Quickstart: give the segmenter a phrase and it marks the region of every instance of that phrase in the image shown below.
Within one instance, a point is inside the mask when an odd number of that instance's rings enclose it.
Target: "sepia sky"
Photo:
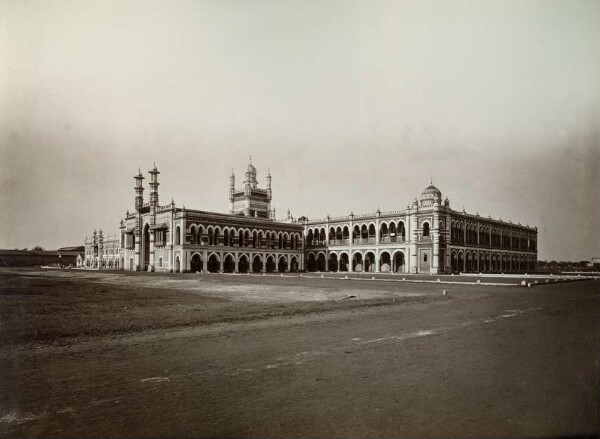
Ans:
[[[592,0],[438,1],[280,1],[147,1],[0,1],[0,248],[79,246],[95,227],[114,234],[126,210],[134,207],[133,175],[158,165],[161,205],[173,199],[191,209],[228,211],[228,177],[233,167],[240,186],[250,153],[262,184],[268,167],[273,175],[274,206],[280,219],[289,207],[293,215],[312,218],[402,209],[429,184],[430,176],[455,209],[539,227],[539,259],[582,260],[599,255],[600,2]]]

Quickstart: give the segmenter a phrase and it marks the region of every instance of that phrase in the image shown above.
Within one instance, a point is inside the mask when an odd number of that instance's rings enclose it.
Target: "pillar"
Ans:
[[[433,225],[432,229],[433,241],[433,245],[431,267],[430,272],[433,274],[438,274],[440,270],[439,263],[439,243],[440,239],[439,218],[439,211],[436,205],[433,212]],[[437,199],[434,203],[437,204]]]
[[[418,265],[417,248],[416,244],[418,236],[418,231],[416,209],[414,213],[410,215],[410,227],[411,231],[410,235],[409,256],[409,268],[411,273],[418,273]]]
[[[149,250],[150,251],[149,258],[149,264],[148,271],[152,272],[155,271],[155,249],[154,245],[155,235],[155,231],[149,231],[150,235],[150,239]]]
[[[140,237],[139,233],[135,235],[135,255],[134,257],[135,271],[140,271],[141,267],[140,260]]]
[[[187,252],[188,251],[182,250],[181,253],[181,259],[180,264],[181,268],[181,272],[189,271],[190,269],[188,261]]]

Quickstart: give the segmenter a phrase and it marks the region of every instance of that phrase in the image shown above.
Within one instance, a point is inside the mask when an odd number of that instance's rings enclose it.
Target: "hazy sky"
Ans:
[[[47,248],[81,244],[95,227],[114,234],[126,210],[134,208],[133,174],[150,169],[154,159],[160,171],[160,204],[174,200],[189,208],[228,211],[228,177],[233,166],[240,185],[248,156],[252,154],[262,185],[268,167],[273,175],[274,206],[282,219],[288,207],[294,216],[318,217],[402,209],[429,184],[430,176],[454,208],[539,227],[539,259],[576,260],[599,256],[600,1],[532,1],[347,1],[165,1],[0,1],[0,248],[43,246]]]

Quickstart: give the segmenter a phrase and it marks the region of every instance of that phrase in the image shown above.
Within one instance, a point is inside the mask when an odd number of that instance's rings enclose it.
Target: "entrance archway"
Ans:
[[[267,273],[271,273],[275,271],[276,265],[273,256],[268,256],[267,259],[266,267],[266,271]]]
[[[291,258],[290,269],[291,267],[291,272],[297,272],[299,269],[299,264],[296,256],[294,256]]]
[[[323,253],[319,253],[317,259],[317,271],[321,272],[326,271],[326,263],[325,256]]]
[[[390,254],[386,251],[387,252],[382,252],[380,255],[380,271],[384,273],[390,272],[391,270],[391,261]]]
[[[315,255],[312,253],[311,252],[308,256],[307,261],[307,271],[312,272],[314,272],[316,269],[316,264],[317,266]]]
[[[367,272],[371,272],[375,271],[375,256],[372,252],[368,252],[365,256],[364,267],[364,271]]]
[[[328,264],[328,271],[335,272],[339,271],[338,270],[338,261],[337,254],[333,253],[329,255]]]
[[[451,269],[452,273],[455,273],[459,271],[458,266],[458,261],[457,254],[456,252],[452,252],[451,255]]]
[[[231,273],[234,271],[235,267],[235,263],[234,259],[232,255],[228,254],[224,259],[223,270],[223,272],[227,273]]]
[[[399,251],[394,254],[394,268],[395,272],[405,272],[405,258],[404,254],[400,251]]]
[[[287,259],[285,256],[281,256],[279,259],[278,264],[278,271],[281,273],[283,273],[287,271]]]
[[[349,267],[349,259],[348,254],[344,253],[343,252],[340,256],[340,271],[347,272]]]
[[[253,259],[252,268],[252,272],[256,273],[260,273],[262,269],[262,260],[260,256],[258,255],[256,255]]]
[[[218,256],[214,254],[211,254],[208,260],[207,270],[212,273],[215,273],[220,271],[220,260]]]
[[[363,271],[363,267],[362,254],[360,253],[355,253],[353,256],[352,264],[353,268],[353,271],[357,272],[361,272]]]
[[[250,265],[248,259],[245,254],[239,257],[238,266],[238,272],[241,273],[247,273],[250,267]]]
[[[202,260],[201,256],[197,253],[192,256],[190,264],[191,265],[191,269],[192,273],[201,272],[203,268],[202,264]]]

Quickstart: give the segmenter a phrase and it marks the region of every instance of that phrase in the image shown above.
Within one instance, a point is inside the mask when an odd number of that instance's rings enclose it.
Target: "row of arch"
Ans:
[[[372,243],[376,242],[377,231],[374,223],[367,224],[354,225],[352,229],[352,237],[350,237],[350,228],[346,225],[344,226],[330,227],[326,234],[326,227],[309,228],[306,235],[307,241],[307,246],[314,246],[323,245],[327,243],[334,245],[356,243]],[[405,241],[406,235],[406,229],[403,221],[396,222],[382,222],[379,227],[379,234],[380,242],[400,242]],[[426,220],[423,224],[424,232],[429,236],[429,224]]]
[[[190,264],[190,271],[194,272],[229,273],[253,273],[296,272],[301,269],[299,258],[295,256],[280,255],[280,256],[269,254],[264,257],[258,254],[241,254],[237,255],[230,253],[222,255],[213,252],[208,254],[205,261],[202,254],[196,252],[191,255]],[[178,254],[175,259],[175,271],[178,272],[182,271],[181,260]]]
[[[322,272],[326,271],[337,272],[373,272],[377,271],[377,264],[380,272],[395,272],[402,273],[407,271],[405,253],[401,250],[397,250],[392,252],[386,251],[380,252],[379,261],[376,260],[375,252],[370,251],[362,252],[353,252],[351,261],[349,252],[332,252],[327,255],[323,252],[308,252],[306,260],[306,270],[310,272]]]
[[[450,268],[452,272],[526,272],[534,270],[536,261],[533,257],[526,255],[506,254],[470,251],[452,250],[450,257]]]
[[[533,235],[527,232],[519,231],[488,225],[456,220],[451,221],[451,238],[452,242],[485,245],[503,248],[508,248],[532,251],[536,251],[536,241]]]
[[[302,241],[302,237],[300,233],[294,233],[257,230],[252,231],[248,229],[228,227],[211,226],[205,227],[201,225],[192,224],[189,229],[190,244],[195,245],[223,246],[230,247],[245,247],[275,249],[286,249],[295,250],[303,248]],[[180,245],[181,241],[181,230],[180,225],[176,226],[175,241],[175,245]]]

